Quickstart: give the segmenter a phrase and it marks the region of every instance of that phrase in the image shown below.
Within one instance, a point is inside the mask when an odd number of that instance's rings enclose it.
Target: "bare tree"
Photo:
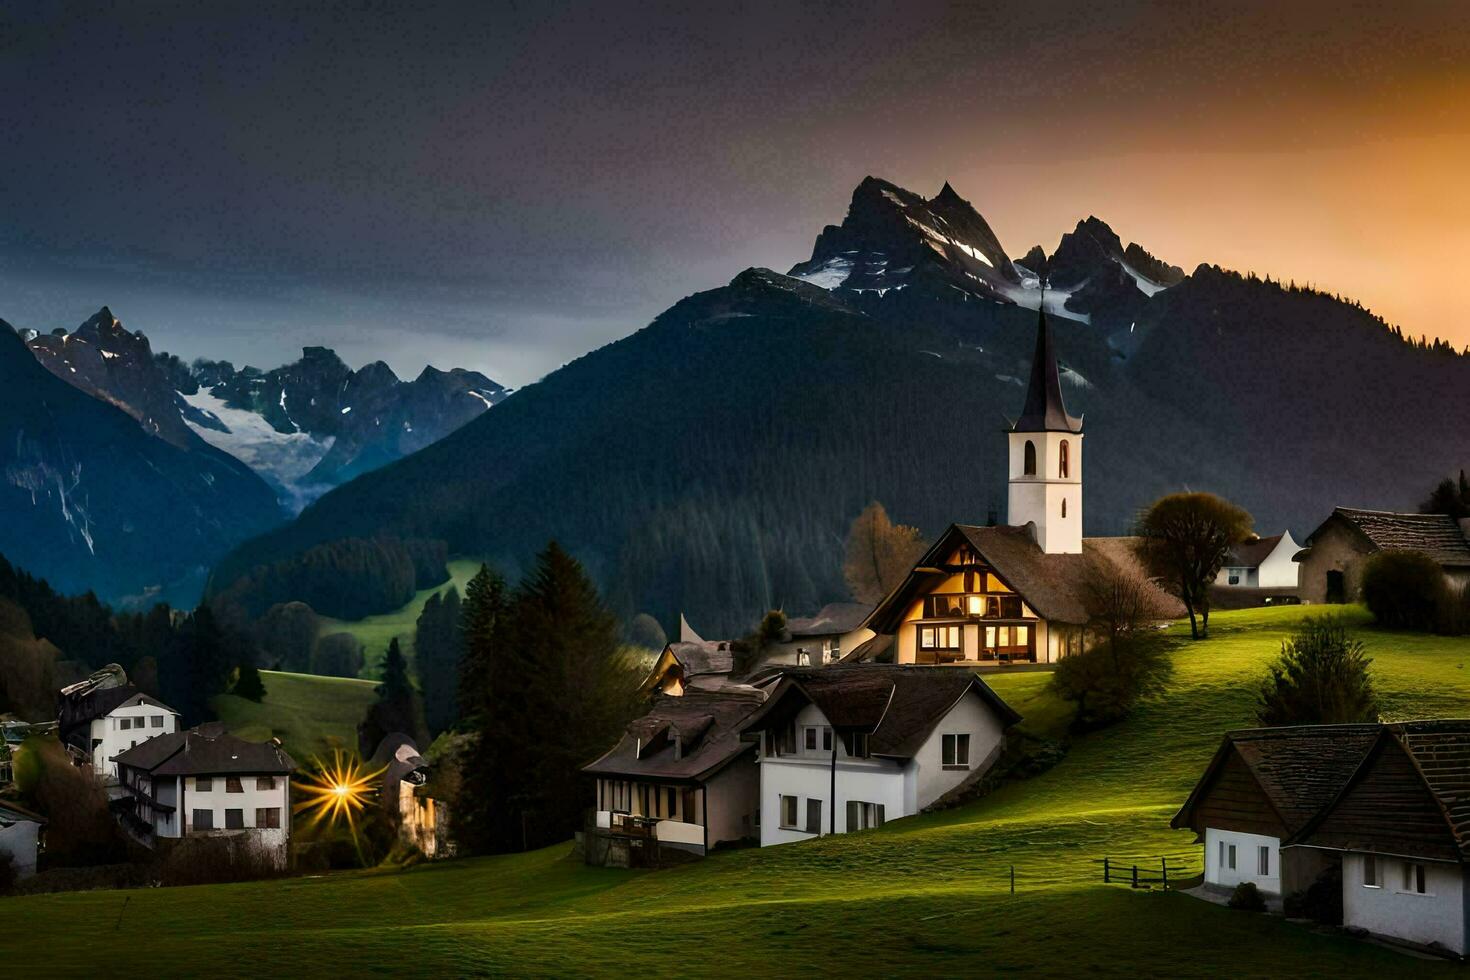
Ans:
[[[875,501],[868,505],[854,521],[848,535],[843,569],[845,579],[854,598],[859,602],[876,604],[901,582],[924,551],[925,543],[918,529],[910,526],[893,524],[882,504]]]
[[[1144,539],[1141,553],[1149,569],[1176,591],[1188,611],[1193,639],[1200,639],[1208,636],[1209,588],[1235,545],[1246,539],[1252,532],[1253,519],[1247,511],[1214,494],[1194,492],[1169,495],[1156,500],[1139,520],[1138,533]]]

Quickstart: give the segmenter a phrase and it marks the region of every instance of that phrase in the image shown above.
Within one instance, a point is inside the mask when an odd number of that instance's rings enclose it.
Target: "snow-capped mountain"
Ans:
[[[294,512],[332,486],[429,445],[505,398],[511,391],[477,372],[456,369],[445,372],[427,366],[416,380],[403,382],[381,361],[354,371],[327,347],[305,347],[301,360],[269,371],[206,360],[188,364],[167,353],[154,354],[144,333],[128,331],[106,306],[71,333],[61,330],[23,337],[37,360],[56,376],[133,416],[146,431],[184,449],[210,444],[247,464],[275,488],[280,499]]]

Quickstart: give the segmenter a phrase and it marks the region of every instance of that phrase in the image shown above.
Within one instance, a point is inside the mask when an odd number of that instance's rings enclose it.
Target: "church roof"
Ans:
[[[1082,420],[1069,415],[1066,410],[1060,384],[1059,373],[1052,341],[1051,330],[1045,314],[1044,307],[1038,310],[1037,337],[1027,394],[1022,413],[1011,430],[1017,432],[1036,432],[1051,431],[1081,433]]]

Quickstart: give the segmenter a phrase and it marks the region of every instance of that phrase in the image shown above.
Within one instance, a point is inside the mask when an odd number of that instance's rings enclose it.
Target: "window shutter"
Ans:
[[[861,822],[861,804],[856,801],[849,801],[846,806],[846,829],[850,832],[860,828]]]

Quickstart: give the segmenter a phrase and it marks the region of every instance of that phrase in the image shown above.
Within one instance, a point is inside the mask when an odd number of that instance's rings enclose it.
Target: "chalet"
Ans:
[[[689,687],[679,695],[657,694],[648,713],[630,723],[616,746],[582,770],[595,778],[595,807],[586,834],[585,854],[589,863],[627,863],[627,848],[656,842],[657,847],[702,855],[717,845],[755,838],[759,830],[759,777],[755,746],[741,740],[741,726],[762,704],[761,692],[750,690],[707,691]]]
[[[876,634],[863,625],[873,609],[871,605],[849,602],[829,603],[814,615],[789,620],[787,628],[789,639],[779,645],[772,655],[766,658],[765,663],[795,666],[819,666],[838,662],[872,640]]]
[[[840,665],[784,671],[763,706],[741,725],[745,736],[759,745],[759,828],[761,846],[881,826],[885,821],[914,814],[982,778],[1003,751],[1007,731],[1020,717],[973,673],[876,664]]]
[[[1253,882],[1264,894],[1279,897],[1306,890],[1327,865],[1318,853],[1295,848],[1284,848],[1346,784],[1379,734],[1379,724],[1257,728],[1228,733],[1200,780],[1170,825],[1177,829],[1190,828],[1204,846],[1205,887],[1231,889],[1243,882]]]
[[[1054,661],[1085,646],[1088,624],[1097,616],[1097,583],[1115,570],[1139,576],[1148,592],[1153,614],[1160,620],[1184,615],[1182,605],[1142,577],[1129,538],[1084,538],[1082,531],[1082,420],[1066,413],[1049,326],[1042,312],[1023,414],[1009,429],[1009,525],[997,526],[951,525],[898,586],[879,603],[863,624],[878,637],[891,637],[893,661],[903,664],[982,666]]]
[[[120,666],[112,664],[92,674],[85,680],[61,689],[58,700],[58,736],[75,758],[91,765],[98,775],[114,784],[118,777],[115,759],[121,753],[157,736],[173,734],[178,731],[178,712],[133,686]]]
[[[1466,775],[1470,770],[1470,720],[1409,722],[1384,726],[1342,789],[1293,840],[1295,847],[1341,861],[1343,924],[1381,937],[1464,956],[1470,952],[1470,802],[1465,793]]]
[[[1235,546],[1216,578],[1215,585],[1230,588],[1292,591],[1298,587],[1300,567],[1294,556],[1303,549],[1292,537],[1289,530],[1269,537],[1256,536]]]
[[[36,873],[42,834],[46,822],[44,818],[8,800],[0,800],[0,859],[8,858],[18,878],[24,878]]]
[[[729,641],[707,641],[699,639],[667,643],[641,687],[645,695],[665,694],[677,696],[688,690],[717,690],[730,684],[734,664],[734,654]]]
[[[421,756],[414,740],[404,733],[391,733],[382,739],[368,764],[368,770],[382,773],[379,802],[393,818],[401,841],[416,848],[424,856],[431,859],[450,855],[453,850],[448,825],[448,808],[429,792],[430,764]]]
[[[210,723],[193,729],[154,737],[120,753],[115,759],[120,784],[126,795],[113,804],[124,816],[124,822],[145,845],[154,846],[161,840],[209,836],[245,837],[274,854],[282,866],[287,859],[291,824],[290,777],[297,765],[275,739],[264,743],[249,742],[227,733],[220,723]]]
[[[1300,596],[1304,603],[1343,603],[1357,601],[1361,593],[1362,568],[1367,558],[1380,551],[1415,551],[1425,553],[1440,564],[1450,582],[1462,587],[1470,584],[1470,519],[1458,521],[1446,515],[1388,512],[1339,507],[1305,540],[1305,548],[1295,556],[1300,566]]]

